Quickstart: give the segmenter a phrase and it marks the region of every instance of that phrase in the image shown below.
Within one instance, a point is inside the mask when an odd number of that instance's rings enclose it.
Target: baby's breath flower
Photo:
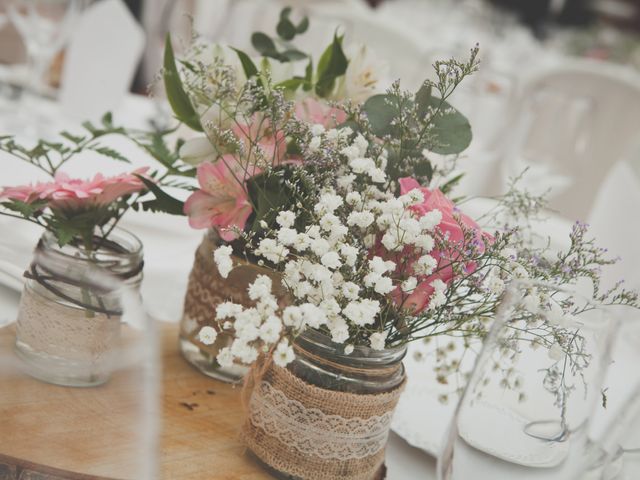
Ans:
[[[295,353],[292,346],[290,345],[288,341],[283,339],[278,344],[273,354],[274,363],[278,366],[284,368],[295,359]]]
[[[215,263],[222,278],[227,278],[230,272],[233,268],[233,263],[231,259],[231,255],[233,252],[232,246],[220,246],[215,250],[213,255]]]
[[[201,329],[198,335],[199,340],[206,345],[212,345],[215,341],[217,337],[217,331],[213,327],[209,326],[205,326],[201,328]]]
[[[375,332],[370,335],[370,343],[371,347],[375,350],[382,350],[385,348],[385,344],[387,336],[387,332]]]
[[[281,211],[276,218],[276,222],[282,227],[286,228],[290,228],[295,224],[296,216],[294,212],[286,210],[287,211]]]
[[[338,253],[334,251],[329,251],[322,256],[321,261],[322,264],[331,269],[339,269],[342,264],[340,260],[340,257]]]

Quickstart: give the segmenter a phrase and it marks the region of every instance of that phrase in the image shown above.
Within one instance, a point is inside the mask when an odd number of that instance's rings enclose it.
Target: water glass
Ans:
[[[464,480],[475,478],[478,471],[492,480],[530,479],[567,480],[584,471],[590,464],[587,435],[591,418],[601,405],[603,376],[609,363],[613,337],[619,324],[601,308],[569,290],[560,290],[552,285],[523,281],[514,281],[507,290],[469,381],[457,407],[444,448],[438,460],[439,480]]]

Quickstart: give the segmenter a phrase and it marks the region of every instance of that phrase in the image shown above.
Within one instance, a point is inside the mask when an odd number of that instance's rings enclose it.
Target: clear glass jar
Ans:
[[[407,350],[406,345],[380,350],[374,350],[369,347],[361,346],[354,347],[353,352],[348,355],[344,353],[344,345],[334,343],[328,335],[313,329],[309,329],[296,338],[295,344],[296,358],[286,367],[299,378],[310,384],[329,390],[361,394],[373,394],[392,390],[402,383],[405,373],[402,362]]]
[[[111,351],[119,344],[121,319],[120,294],[102,284],[98,284],[94,277],[96,271],[106,272],[122,281],[131,288],[138,290],[142,279],[143,256],[142,245],[139,239],[127,231],[117,228],[96,250],[88,250],[81,246],[70,243],[61,248],[52,234],[47,231],[40,239],[31,265],[25,273],[26,280],[23,290],[17,320],[15,349],[18,356],[24,360],[29,374],[46,382],[67,386],[96,386],[104,383],[109,379],[111,371]]]
[[[279,285],[278,274],[269,268],[259,266],[237,256],[232,257],[234,268],[226,279],[221,277],[213,260],[213,252],[222,243],[216,231],[212,229],[206,233],[196,252],[185,299],[183,315],[180,324],[180,337],[179,344],[181,352],[186,360],[207,376],[226,382],[232,383],[240,381],[248,371],[248,367],[238,362],[229,367],[221,367],[216,360],[217,353],[233,341],[232,331],[221,331],[215,317],[217,305],[225,301],[230,301],[247,306],[254,304],[248,296],[247,289],[259,274],[269,275],[273,280],[275,289]],[[213,345],[205,345],[198,338],[199,330],[205,326],[211,326],[219,332],[216,341]],[[284,291],[276,292],[281,299],[284,295]]]
[[[368,347],[355,347],[350,355],[344,354],[344,345],[334,343],[328,335],[316,330],[308,329],[297,338],[294,345],[295,359],[287,366],[287,370],[306,384],[326,390],[343,393],[348,395],[321,395],[326,403],[319,403],[318,398],[309,392],[301,393],[300,386],[292,387],[290,381],[283,382],[283,375],[268,370],[262,379],[281,392],[289,392],[288,401],[295,406],[292,410],[296,415],[303,409],[319,410],[330,416],[343,416],[341,406],[362,394],[360,402],[373,405],[370,399],[384,395],[394,396],[386,413],[392,413],[401,392],[401,386],[405,379],[405,370],[402,362],[407,350],[405,345],[375,351]],[[251,402],[251,418],[245,426],[244,439],[253,457],[273,476],[282,480],[301,480],[310,476],[318,469],[324,471],[331,470],[338,476],[363,478],[367,473],[372,480],[385,477],[384,450],[364,459],[342,459],[316,455],[312,452],[295,455],[295,461],[290,455],[294,447],[274,441],[273,432],[257,427],[261,422],[254,423],[255,408]],[[301,422],[297,417],[286,417],[288,409],[280,406],[275,418],[269,418],[267,422],[281,422],[285,430],[293,426],[287,437],[291,439],[300,437],[296,434],[296,428],[312,428],[317,432],[318,425],[311,427],[313,420],[318,418],[318,412],[312,413]],[[275,457],[284,465],[289,463],[289,467],[276,468],[272,462]],[[380,434],[378,430],[369,432],[374,437]],[[360,430],[361,439],[369,437]],[[353,410],[352,404],[346,409]],[[294,470],[301,474],[291,474]]]

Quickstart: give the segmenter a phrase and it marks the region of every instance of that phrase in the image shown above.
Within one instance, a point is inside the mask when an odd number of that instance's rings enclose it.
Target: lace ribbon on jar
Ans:
[[[373,480],[383,466],[385,447],[389,432],[392,415],[404,386],[405,382],[388,392],[372,394],[359,394],[329,390],[308,384],[286,369],[271,364],[261,380],[253,389],[249,403],[249,414],[243,430],[243,437],[246,444],[260,460],[279,471],[305,479],[322,480]]]

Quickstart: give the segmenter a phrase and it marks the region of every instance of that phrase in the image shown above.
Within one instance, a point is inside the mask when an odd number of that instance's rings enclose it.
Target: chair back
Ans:
[[[595,193],[610,169],[638,141],[637,132],[640,122],[640,78],[625,69],[591,61],[575,60],[563,66],[552,69],[532,79],[523,87],[511,113],[510,128],[506,131],[502,157],[503,178],[516,176],[528,167],[523,183],[538,194],[549,189],[550,207],[570,218],[585,220],[592,206]]]

